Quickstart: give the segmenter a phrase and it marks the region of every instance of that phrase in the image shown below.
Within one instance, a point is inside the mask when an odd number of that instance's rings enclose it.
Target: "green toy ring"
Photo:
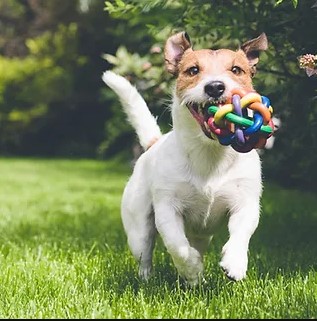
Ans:
[[[240,126],[247,127],[247,128],[252,126],[254,122],[252,120],[241,117],[231,112],[224,114],[224,118],[233,123]],[[273,130],[271,126],[269,125],[263,125],[260,127],[260,131],[265,134],[267,135],[271,135],[273,132]],[[214,106],[210,106],[208,109],[209,114],[216,114],[216,113],[219,109],[218,107]]]

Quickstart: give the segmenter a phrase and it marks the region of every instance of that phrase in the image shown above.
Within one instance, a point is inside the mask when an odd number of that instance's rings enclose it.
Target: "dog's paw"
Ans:
[[[198,277],[192,280],[187,279],[183,278],[186,288],[194,288],[198,287],[203,286],[208,283],[207,282],[201,273],[200,275],[199,273]]]
[[[237,281],[244,279],[246,276],[248,261],[247,255],[247,251],[239,249],[237,246],[233,246],[228,243],[223,247],[222,255],[223,253],[222,259],[220,265],[223,270],[228,278],[232,280]]]
[[[189,247],[182,249],[182,255],[177,257],[178,258],[173,257],[173,260],[176,267],[180,276],[185,279],[187,283],[191,286],[195,286],[199,284],[203,279],[202,275],[203,273],[203,264],[201,254],[193,248]]]
[[[148,281],[152,273],[152,265],[147,265],[145,266],[140,266],[139,269],[139,276],[142,280],[147,281]]]

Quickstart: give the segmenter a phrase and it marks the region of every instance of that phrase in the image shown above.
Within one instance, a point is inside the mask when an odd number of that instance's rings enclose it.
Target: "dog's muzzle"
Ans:
[[[221,98],[217,99],[211,99],[206,102],[202,103],[193,102],[187,103],[186,104],[187,107],[200,126],[205,135],[210,139],[211,139],[215,140],[216,138],[212,132],[211,131],[208,125],[208,118],[209,120],[210,116],[208,113],[208,108],[212,105],[220,106],[224,104],[226,100],[225,98]]]

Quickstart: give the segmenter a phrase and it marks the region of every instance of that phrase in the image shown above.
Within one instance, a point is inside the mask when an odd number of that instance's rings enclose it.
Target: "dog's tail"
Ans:
[[[111,71],[107,71],[102,74],[102,79],[118,96],[129,121],[136,131],[139,141],[144,150],[148,149],[152,145],[162,136],[161,131],[154,116],[151,113],[146,103],[143,98],[137,90],[128,80],[123,77],[118,75]]]

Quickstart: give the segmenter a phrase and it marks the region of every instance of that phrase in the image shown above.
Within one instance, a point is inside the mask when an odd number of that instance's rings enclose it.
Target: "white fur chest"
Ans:
[[[164,139],[149,150],[146,157],[151,169],[144,177],[151,179],[151,188],[154,199],[166,199],[184,219],[186,229],[194,233],[201,233],[212,234],[227,213],[239,203],[239,194],[254,193],[258,188],[249,182],[254,180],[260,182],[260,163],[256,152],[247,154],[240,154],[228,148],[224,149],[214,144],[210,146],[202,144],[198,146],[190,144],[195,149],[190,153],[183,149],[174,133],[170,133]]]
[[[205,232],[208,234],[212,233],[217,227],[219,223],[227,212],[227,205],[224,196],[217,187],[217,182],[215,182],[214,189],[211,184],[196,186],[192,183],[182,184],[178,186],[175,200],[178,207],[179,212],[184,218],[186,229],[192,232],[201,233]]]

